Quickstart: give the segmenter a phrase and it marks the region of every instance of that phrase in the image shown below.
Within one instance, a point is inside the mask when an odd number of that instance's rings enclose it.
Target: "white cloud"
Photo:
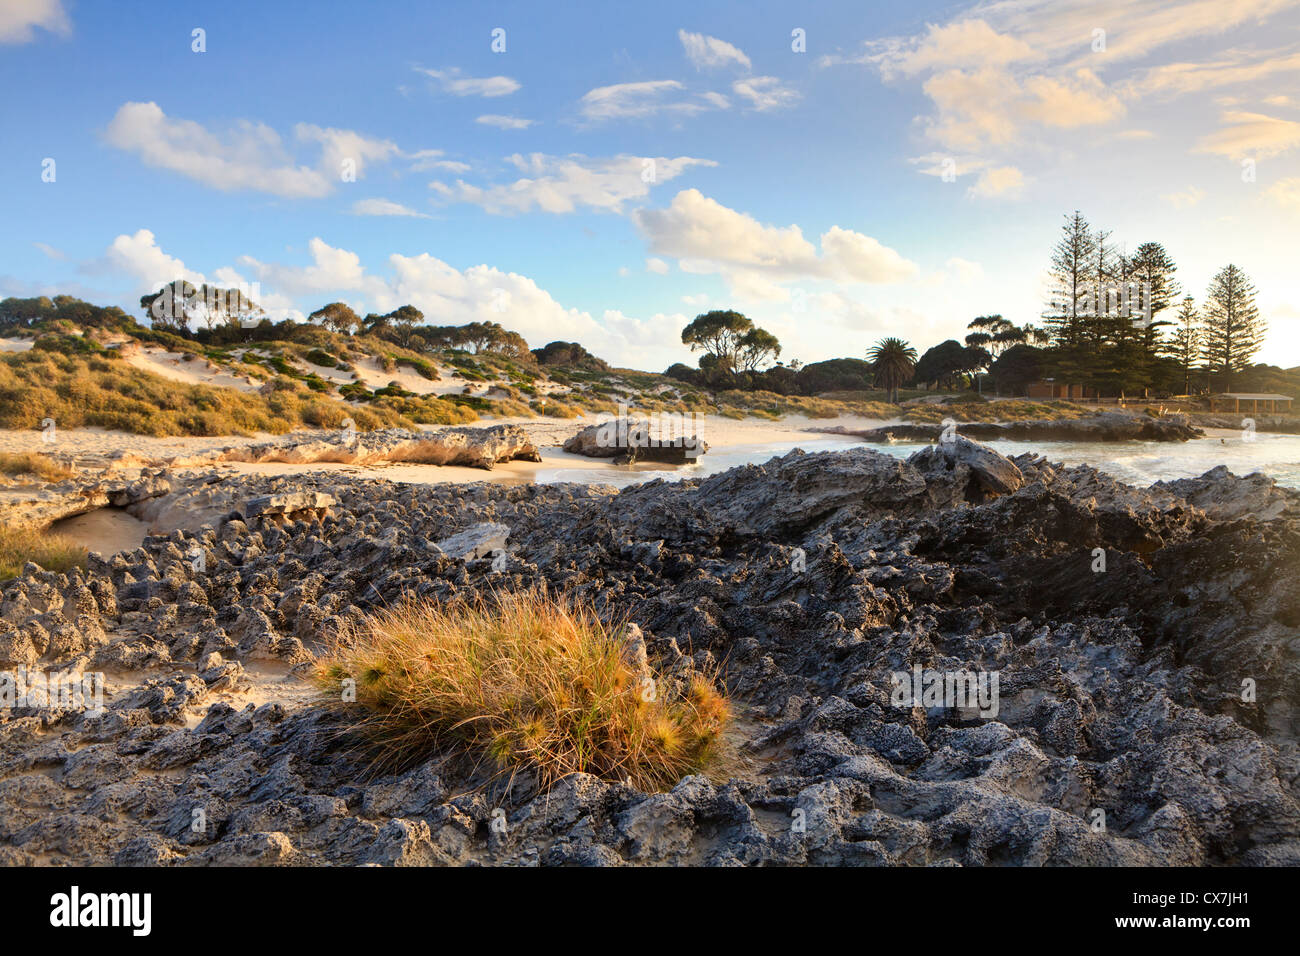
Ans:
[[[88,264],[85,271],[122,274],[129,278],[137,289],[153,291],[172,281],[183,278],[197,285],[207,281],[203,274],[186,268],[183,261],[166,253],[158,246],[154,233],[146,229],[141,229],[132,235],[120,234],[112,242],[101,259]]]
[[[63,261],[67,259],[66,253],[59,249],[43,242],[35,241],[31,244],[44,254],[48,258],[57,261]]]
[[[727,108],[727,98],[717,93],[696,94],[694,98],[683,97],[684,85],[676,80],[658,80],[609,85],[592,89],[582,97],[580,108],[582,116],[589,121],[596,122],[615,119],[642,118],[660,114],[693,115],[706,110]]]
[[[244,120],[217,134],[195,121],[169,118],[156,103],[129,102],[121,106],[105,130],[108,144],[136,155],[148,165],[170,170],[222,191],[253,190],[288,198],[320,197],[331,193],[342,177],[344,160],[352,160],[357,178],[363,177],[367,162],[385,160],[400,152],[392,142],[373,140],[352,131],[297,124],[294,135],[301,141],[319,143],[319,155],[314,166],[295,162],[276,131],[266,125]]]
[[[983,278],[984,270],[979,263],[959,257],[950,257],[945,264],[952,275],[959,283],[969,283]]]
[[[720,273],[736,293],[752,299],[784,300],[789,294],[779,283],[802,279],[824,279],[843,282],[884,283],[900,281],[916,274],[917,266],[872,237],[834,225],[820,237],[820,252],[805,238],[798,226],[777,227],[760,223],[751,216],[731,209],[693,189],[680,191],[667,209],[638,209],[632,216],[654,253],[678,259],[683,271],[700,274]]]
[[[1186,190],[1174,193],[1163,194],[1161,198],[1168,202],[1176,209],[1186,209],[1194,207],[1205,197],[1207,191],[1195,186],[1189,186]]]
[[[788,106],[799,99],[799,94],[792,89],[784,86],[779,78],[770,76],[744,78],[733,82],[732,89],[735,94],[749,100],[751,108],[762,111]]]
[[[534,124],[534,120],[504,115],[486,114],[476,118],[476,123],[494,127],[505,130],[519,130],[526,129]]]
[[[582,207],[620,213],[626,202],[647,196],[654,185],[674,179],[691,166],[714,166],[713,161],[688,157],[664,157],[650,158],[624,155],[606,158],[591,158],[578,154],[562,157],[534,153],[527,155],[515,154],[507,159],[524,176],[511,183],[482,187],[459,181],[453,187],[436,181],[430,185],[446,201],[473,203],[494,214],[509,214],[537,210],[553,213],[568,213]]]
[[[1294,73],[1300,70],[1300,52],[1271,51],[1263,54],[1253,51],[1227,50],[1213,60],[1204,62],[1178,62],[1165,64],[1149,69],[1126,85],[1126,95],[1136,98],[1151,95],[1166,98],[1217,89],[1221,87],[1246,84],[1256,84],[1278,73]]]
[[[440,70],[416,68],[420,72],[437,81],[442,91],[459,97],[474,96],[490,98],[508,95],[521,88],[521,84],[512,78],[500,75],[480,78],[465,76],[459,68]]]
[[[445,170],[456,173],[468,172],[472,167],[467,163],[445,159],[445,151],[437,149],[424,149],[409,155],[413,161],[410,167],[412,171],[427,171],[437,169]]]
[[[655,257],[651,257],[646,259],[645,263],[646,271],[651,273],[663,275],[668,274],[671,268],[669,264],[662,259]]]
[[[409,302],[421,310],[430,324],[458,325],[473,321],[494,321],[521,333],[535,346],[559,339],[582,342],[590,351],[619,365],[638,368],[664,367],[685,357],[679,333],[689,320],[681,313],[661,313],[645,318],[630,317],[617,310],[606,310],[598,315],[561,305],[531,278],[482,264],[460,270],[428,254],[413,256],[389,255],[385,275],[367,271],[356,252],[331,246],[316,236],[307,245],[311,262],[305,265],[263,262],[249,256],[238,257],[239,269],[223,265],[206,276],[160,248],[152,232],[143,229],[132,235],[119,235],[100,258],[84,266],[88,272],[111,273],[128,280],[138,292],[153,291],[178,278],[244,289],[273,317],[302,320],[306,314],[333,298],[345,300],[360,313],[387,312]]]
[[[356,201],[351,208],[351,212],[356,215],[431,218],[426,214],[422,213],[396,202],[381,198],[370,198]]]
[[[1226,125],[1217,131],[1204,137],[1198,143],[1194,151],[1219,155],[1232,159],[1250,158],[1261,159],[1283,154],[1300,145],[1300,123],[1251,112],[1229,111],[1222,114],[1221,119]]]
[[[1269,187],[1265,194],[1269,201],[1277,206],[1300,214],[1300,177],[1281,179]]]
[[[722,67],[730,63],[737,64],[747,70],[751,68],[751,61],[740,49],[725,41],[699,33],[692,33],[680,28],[678,35],[688,59],[698,69]]]
[[[421,310],[430,324],[458,325],[473,321],[494,321],[521,333],[533,346],[559,339],[582,342],[592,352],[620,364],[641,367],[665,366],[681,358],[680,331],[688,320],[680,314],[658,314],[647,319],[632,318],[610,309],[597,318],[585,311],[564,307],[531,278],[482,264],[461,270],[427,253],[415,256],[389,255],[389,275],[368,273],[355,252],[332,247],[317,237],[308,244],[313,263],[305,267],[263,263],[246,257],[240,262],[252,270],[265,287],[294,296],[311,296],[300,307],[315,308],[319,300],[338,294],[360,312],[386,312],[408,302]]]
[[[362,178],[367,163],[387,161],[401,152],[392,141],[371,139],[354,131],[332,128],[322,128],[313,124],[299,123],[294,128],[295,135],[299,141],[320,143],[321,151],[318,167],[325,176],[340,176],[345,162],[352,161],[357,177]]]
[[[1016,198],[1023,192],[1024,180],[1022,172],[1014,166],[1002,166],[984,169],[980,174],[976,183],[968,189],[968,194],[975,197],[990,198]]]
[[[35,39],[35,29],[39,28],[55,34],[66,35],[71,32],[71,23],[63,7],[62,0],[5,0],[0,5],[0,43],[22,44]]]
[[[1035,124],[1049,127],[1068,128],[1108,123],[1125,115],[1125,105],[1090,70],[1082,69],[1060,77],[1032,76],[1022,80],[1001,69],[986,68],[974,71],[950,70],[932,75],[923,85],[924,91],[936,105],[937,113],[927,121],[927,134],[948,149],[978,151],[994,147],[1011,147],[1023,139],[1026,127]]]
[[[878,64],[886,77],[898,75],[909,76],[940,69],[1004,67],[1014,63],[1042,60],[1044,55],[1029,44],[1015,37],[999,33],[981,19],[970,19],[939,26],[930,24],[925,35],[912,38],[892,38],[868,44],[868,53],[859,60]]]

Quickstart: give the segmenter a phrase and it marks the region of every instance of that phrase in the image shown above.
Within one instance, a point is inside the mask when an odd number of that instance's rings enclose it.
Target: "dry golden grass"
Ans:
[[[32,561],[49,571],[62,573],[82,563],[86,556],[86,549],[68,537],[41,530],[0,526],[0,582],[17,576],[26,562]]]
[[[75,472],[66,466],[44,455],[33,453],[0,453],[0,474],[12,476],[32,476],[48,482],[57,482],[73,476]]]
[[[715,686],[714,675],[697,675],[678,693],[668,694],[669,683],[651,670],[648,675],[627,659],[620,626],[604,624],[592,608],[535,590],[469,602],[411,602],[377,613],[335,641],[317,665],[313,680],[324,693],[341,700],[345,680],[355,680],[355,702],[342,705],[363,710],[360,728],[378,748],[378,763],[399,767],[435,752],[462,757],[499,775],[532,774],[542,790],[570,773],[583,772],[653,790],[671,787],[684,775],[701,770],[714,758],[730,713],[728,703]]]
[[[919,423],[939,423],[947,417],[960,422],[1000,422],[1063,419],[1076,419],[1097,414],[1099,409],[1064,401],[1039,402],[1030,400],[997,400],[985,402],[931,403],[909,407],[903,415],[907,421]]]
[[[901,410],[898,406],[876,400],[860,400],[844,401],[818,397],[786,395],[763,391],[728,390],[718,393],[717,402],[724,416],[737,419],[749,416],[775,420],[786,415],[802,415],[806,417],[827,419],[847,415],[885,419],[896,417]]]

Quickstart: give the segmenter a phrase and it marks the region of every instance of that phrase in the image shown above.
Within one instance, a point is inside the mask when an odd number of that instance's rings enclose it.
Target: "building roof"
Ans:
[[[1215,398],[1224,398],[1246,400],[1252,400],[1293,401],[1292,397],[1279,394],[1269,393],[1220,393],[1213,396]]]

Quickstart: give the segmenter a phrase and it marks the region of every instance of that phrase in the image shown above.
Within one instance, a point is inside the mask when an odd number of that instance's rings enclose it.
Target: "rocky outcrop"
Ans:
[[[705,478],[613,489],[572,485],[403,485],[346,475],[236,476],[221,482],[234,499],[325,493],[337,500],[319,520],[265,524],[227,516],[205,529],[148,537],[142,547],[61,576],[30,567],[0,594],[0,655],[8,664],[114,674],[103,713],[24,707],[0,710],[0,860],[7,863],[186,864],[417,864],[1300,865],[1300,661],[1294,650],[1300,623],[1300,493],[1216,470],[1199,479],[1133,489],[1089,467],[1064,468],[1030,454],[1008,459],[961,440],[900,460],[865,449],[787,456]],[[542,584],[590,603],[609,619],[629,621],[621,653],[668,673],[719,665],[738,715],[731,753],[715,779],[687,776],[663,794],[574,773],[544,795],[520,781],[488,783],[433,756],[399,772],[377,773],[355,739],[355,716],[292,693],[293,681],[243,691],[266,668],[288,671],[349,622],[411,594],[441,601]],[[982,710],[911,685],[928,674],[997,676],[997,698]]]
[[[564,442],[563,451],[589,457],[614,459],[615,464],[629,464],[639,462],[651,462],[682,465],[691,463],[708,450],[708,445],[698,434],[676,435],[665,434],[648,418],[636,419],[619,419],[584,427]]]
[[[917,452],[908,459],[908,463],[924,473],[954,474],[959,485],[969,475],[985,493],[992,496],[1013,493],[1024,484],[1023,475],[1014,463],[986,447],[964,436],[955,434]]]
[[[869,442],[910,441],[935,441],[954,430],[967,437],[985,441],[993,440],[1105,442],[1134,440],[1155,441],[1183,441],[1204,436],[1204,432],[1192,425],[1185,415],[1169,415],[1158,418],[1145,415],[1108,411],[1084,418],[1009,422],[958,422],[952,427],[941,424],[898,424],[872,429],[852,429],[841,426],[810,428],[809,431],[857,437]]]
[[[0,487],[0,526],[41,529],[59,520],[111,506],[125,508],[170,494],[178,484],[162,470],[147,470],[135,478],[115,477],[84,479],[74,478],[51,484],[18,485]]]
[[[522,428],[516,425],[498,425],[480,428],[458,427],[426,432],[415,432],[403,429],[388,429],[362,433],[343,431],[327,436],[311,433],[293,435],[270,442],[228,448],[215,455],[216,461],[255,463],[279,462],[295,464],[326,462],[369,465],[386,462],[399,462],[441,465],[457,465],[489,469],[500,463],[516,460],[537,462],[541,460],[539,451]],[[197,463],[177,460],[174,465]]]

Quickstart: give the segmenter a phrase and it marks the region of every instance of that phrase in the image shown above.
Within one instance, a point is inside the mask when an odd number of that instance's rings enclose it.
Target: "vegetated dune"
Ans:
[[[1300,863],[1300,797],[1295,752],[1300,664],[1292,650],[1300,617],[1300,493],[1221,471],[1137,490],[1088,467],[1065,468],[1028,454],[1008,459],[961,437],[902,461],[867,449],[788,456],[697,480],[614,489],[573,485],[402,485],[354,476],[235,477],[219,483],[227,507],[207,528],[148,538],[141,549],[62,575],[29,570],[2,590],[0,660],[109,673],[114,681],[104,715],[19,708],[0,727],[0,858],[8,863],[225,864],[271,863],[1191,865]],[[730,759],[659,794],[588,774],[572,774],[541,794],[524,778],[494,781],[437,755],[377,774],[357,734],[362,714],[313,702],[286,673],[345,627],[412,595],[441,602],[544,585],[639,625],[651,665],[666,675],[718,664],[736,716]],[[923,674],[997,676],[997,695],[975,707],[907,687]],[[191,827],[195,806],[206,808],[208,827]]]
[[[257,392],[264,384],[246,376],[237,376],[200,357],[190,354],[187,361],[186,353],[167,351],[163,349],[127,345],[122,347],[122,359],[135,368],[158,375],[169,380],[187,384],[231,388],[244,392]]]

